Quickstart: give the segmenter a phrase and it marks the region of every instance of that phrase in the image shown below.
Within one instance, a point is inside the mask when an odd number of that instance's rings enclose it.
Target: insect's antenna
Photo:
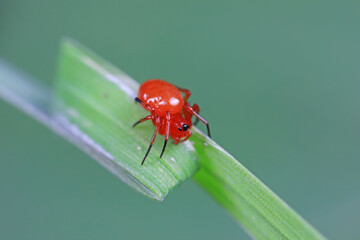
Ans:
[[[152,147],[156,137],[158,131],[158,127],[156,125],[156,127],[153,134],[150,144],[146,153],[141,163],[141,165],[143,165]]]

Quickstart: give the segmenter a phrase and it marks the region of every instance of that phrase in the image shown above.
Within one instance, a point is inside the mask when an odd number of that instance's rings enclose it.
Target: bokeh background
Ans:
[[[54,78],[59,39],[65,34],[81,42],[122,69],[140,82],[150,78],[162,78],[192,90],[191,100],[199,103],[203,114],[211,123],[214,138],[297,211],[327,237],[334,239],[360,239],[360,161],[360,1],[195,1],[123,0],[105,1],[0,0],[0,56],[50,86]],[[135,192],[77,149],[16,109],[0,100],[0,239],[158,239],[250,239],[240,226],[200,188],[193,181],[188,181],[169,195],[163,204],[154,202]]]

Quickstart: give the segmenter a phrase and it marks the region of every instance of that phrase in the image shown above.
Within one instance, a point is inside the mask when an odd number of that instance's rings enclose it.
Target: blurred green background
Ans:
[[[151,1],[100,1],[0,0],[0,56],[49,85],[53,83],[59,39],[64,34],[81,42],[122,69],[140,82],[150,78],[162,78],[192,90],[191,102],[199,103],[203,114],[211,123],[213,138],[238,159],[290,205],[327,237],[335,239],[360,239],[360,204],[360,150],[360,1]],[[0,100],[0,239],[209,239],[250,239],[234,220],[192,181],[188,181],[169,195],[164,203],[156,203],[135,192],[74,147],[16,109]]]

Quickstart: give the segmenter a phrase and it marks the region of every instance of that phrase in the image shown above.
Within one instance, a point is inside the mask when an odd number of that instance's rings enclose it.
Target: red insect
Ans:
[[[152,79],[143,83],[140,87],[138,97],[134,99],[141,104],[144,109],[148,110],[151,114],[136,122],[133,127],[147,120],[151,120],[155,126],[155,129],[150,144],[141,164],[143,164],[151,149],[156,137],[157,133],[161,135],[165,135],[165,142],[160,157],[161,159],[170,136],[173,140],[174,144],[185,141],[191,136],[191,131],[192,123],[191,119],[193,115],[197,118],[194,124],[197,124],[198,120],[202,121],[207,127],[208,135],[210,138],[210,132],[209,123],[204,118],[199,115],[199,107],[196,103],[191,107],[187,101],[191,94],[190,90],[179,88],[165,81],[158,79]]]

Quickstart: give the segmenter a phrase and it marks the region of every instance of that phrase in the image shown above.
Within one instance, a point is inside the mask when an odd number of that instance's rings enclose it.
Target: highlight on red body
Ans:
[[[157,133],[165,136],[165,142],[160,157],[161,158],[165,150],[169,136],[173,139],[174,144],[185,141],[191,136],[191,131],[192,123],[191,119],[193,115],[196,117],[195,125],[199,120],[206,124],[208,132],[208,136],[210,137],[210,131],[208,122],[199,115],[200,108],[196,103],[191,107],[187,101],[191,94],[190,90],[179,88],[163,80],[157,79],[152,79],[145,82],[140,86],[138,96],[135,100],[141,104],[144,109],[150,112],[150,114],[134,124],[133,127],[147,120],[152,120],[155,128],[150,144],[141,164],[143,164],[151,149],[156,137]]]

